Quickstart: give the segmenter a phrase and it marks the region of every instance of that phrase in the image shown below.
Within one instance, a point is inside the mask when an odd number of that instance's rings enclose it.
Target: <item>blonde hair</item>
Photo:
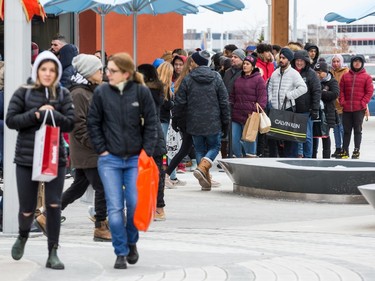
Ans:
[[[127,53],[117,53],[109,57],[108,61],[112,61],[120,70],[123,73],[128,72],[130,75],[128,80],[132,80],[140,84],[145,85],[143,75],[135,70],[135,65],[133,60],[131,56]]]
[[[164,98],[167,99],[169,98],[167,97],[172,97],[173,94],[171,90],[172,81],[172,77],[174,69],[171,63],[167,62],[163,62],[157,69],[160,81],[163,83],[163,88]]]
[[[163,61],[169,62],[171,63],[173,58],[172,51],[165,51],[161,57],[163,59],[165,60]]]
[[[175,94],[177,92],[180,85],[185,76],[186,76],[191,72],[192,68],[192,64],[193,60],[192,60],[191,56],[189,56],[184,64],[183,68],[180,75],[175,82],[174,89]]]

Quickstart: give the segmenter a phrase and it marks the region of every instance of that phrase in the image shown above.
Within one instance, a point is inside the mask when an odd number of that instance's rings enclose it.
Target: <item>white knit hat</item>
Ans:
[[[58,66],[57,81],[59,81],[62,75],[63,69],[62,71],[62,66],[60,62],[56,56],[52,52],[48,51],[44,51],[38,55],[32,67],[31,79],[35,82],[36,82],[37,78],[37,72],[40,65],[44,60],[53,60],[57,65]]]
[[[102,61],[101,63],[100,59],[93,55],[85,54],[79,54],[79,55],[73,58],[72,64],[75,69],[84,77],[87,79],[97,72],[98,70],[103,68]]]

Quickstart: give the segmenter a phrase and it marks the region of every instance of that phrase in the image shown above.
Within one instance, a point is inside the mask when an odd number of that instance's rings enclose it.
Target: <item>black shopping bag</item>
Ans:
[[[267,135],[272,138],[289,141],[304,142],[306,141],[306,137],[308,116],[304,114],[297,113],[290,111],[275,109],[271,108],[270,111],[269,117],[271,121],[271,128]]]
[[[325,112],[321,109],[319,111],[319,119],[313,121],[313,137],[316,138],[327,138],[329,135],[329,127],[326,118]]]

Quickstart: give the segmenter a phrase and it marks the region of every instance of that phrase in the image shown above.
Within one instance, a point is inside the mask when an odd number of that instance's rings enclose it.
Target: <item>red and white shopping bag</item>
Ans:
[[[48,182],[52,180],[57,177],[59,157],[59,148],[60,132],[60,128],[56,126],[52,110],[47,110],[45,114],[43,122],[39,130],[35,131],[35,136],[34,151],[33,160],[32,181],[41,181]],[[54,126],[46,125],[47,115],[50,113],[53,125]]]

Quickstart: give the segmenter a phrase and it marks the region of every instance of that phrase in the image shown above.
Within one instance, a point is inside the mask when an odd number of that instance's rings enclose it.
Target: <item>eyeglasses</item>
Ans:
[[[120,72],[120,70],[113,70],[115,69],[106,68],[105,70],[106,74],[111,74],[112,75],[118,72]]]

